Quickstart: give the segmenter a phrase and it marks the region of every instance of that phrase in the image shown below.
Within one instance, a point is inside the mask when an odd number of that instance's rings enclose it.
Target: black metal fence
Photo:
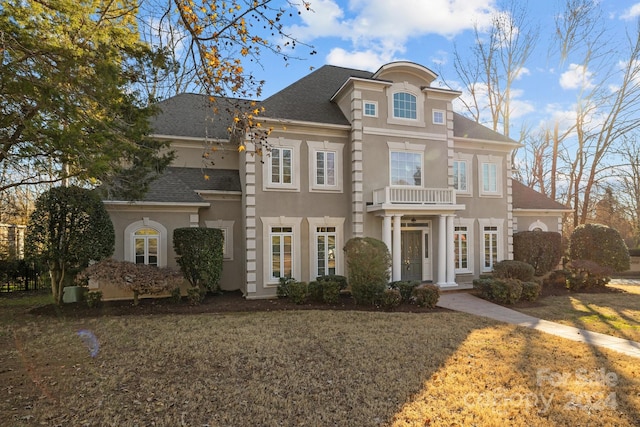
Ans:
[[[41,270],[35,266],[23,260],[0,260],[0,292],[32,291],[37,290],[42,286],[41,275]]]

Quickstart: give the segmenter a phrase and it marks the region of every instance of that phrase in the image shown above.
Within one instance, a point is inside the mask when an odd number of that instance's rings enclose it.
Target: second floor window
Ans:
[[[454,188],[459,191],[463,192],[467,191],[467,161],[454,161],[453,168]]]
[[[416,96],[406,92],[399,92],[393,94],[393,114],[394,118],[399,118],[410,119],[414,120],[417,119],[417,107]]]
[[[316,186],[323,186],[332,187],[336,186],[336,153],[332,151],[316,151],[315,174]]]
[[[290,148],[274,148],[271,149],[270,164],[270,175],[272,184],[292,184],[293,162],[292,160],[293,156],[293,150]]]
[[[392,151],[390,154],[390,171],[391,185],[396,186],[422,186],[421,172],[422,168],[422,157],[421,153],[401,151]]]
[[[498,191],[497,163],[482,163],[482,189],[483,193],[497,193]]]
[[[366,116],[373,117],[377,117],[377,104],[374,102],[369,101],[365,101],[364,104],[364,115]]]

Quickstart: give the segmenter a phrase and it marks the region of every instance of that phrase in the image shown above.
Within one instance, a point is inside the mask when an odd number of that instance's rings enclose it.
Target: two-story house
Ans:
[[[519,144],[454,112],[452,102],[462,93],[431,86],[437,76],[425,67],[405,61],[386,64],[375,73],[326,65],[263,101],[262,126],[274,128],[267,140],[269,149],[259,155],[248,140],[246,151],[239,152],[237,144],[228,142],[230,119],[218,99],[214,106],[207,95],[182,94],[162,102],[153,126],[155,138],[170,140],[178,156],[171,167],[157,180],[143,200],[134,202],[105,200],[116,229],[116,259],[159,265],[175,265],[172,237],[173,228],[189,226],[221,228],[225,237],[224,268],[220,286],[227,290],[241,289],[247,298],[273,298],[281,276],[307,281],[324,274],[345,274],[344,244],[350,237],[374,237],[386,242],[392,256],[392,280],[426,280],[443,287],[455,287],[491,270],[495,262],[512,257],[512,234],[518,230],[561,231],[562,214],[567,208],[511,179],[511,153]]]

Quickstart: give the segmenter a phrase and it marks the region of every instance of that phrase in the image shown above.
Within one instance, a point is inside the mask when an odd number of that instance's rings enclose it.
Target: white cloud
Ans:
[[[568,70],[561,74],[559,84],[564,89],[588,89],[593,87],[592,79],[593,73],[586,68],[585,66],[571,63]]]
[[[628,9],[621,15],[621,19],[626,20],[633,20],[639,17],[640,15],[640,3],[636,3]]]
[[[526,75],[530,75],[531,73],[529,69],[525,67],[521,67],[517,72],[515,78],[517,80],[521,79],[522,77]]]
[[[327,62],[328,64],[352,68],[367,70],[374,72],[381,66],[386,63],[390,62],[391,58],[386,57],[377,52],[374,52],[370,50],[364,51],[353,51],[349,52],[341,48],[333,48],[327,56]]]
[[[302,10],[300,16],[302,23],[284,30],[296,39],[312,44],[320,38],[335,37],[350,43],[350,47],[343,47],[343,51],[333,51],[329,54],[331,58],[346,58],[345,52],[350,50],[353,57],[360,58],[372,54],[376,57],[394,59],[405,51],[405,45],[409,39],[417,39],[426,35],[440,35],[446,37],[452,37],[477,25],[480,29],[490,25],[492,15],[496,12],[494,4],[496,0],[407,0],[400,3],[387,0],[349,0],[347,5],[347,0],[314,0],[311,4],[311,11]]]

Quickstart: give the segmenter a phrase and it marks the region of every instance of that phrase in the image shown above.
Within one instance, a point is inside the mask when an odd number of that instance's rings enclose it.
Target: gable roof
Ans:
[[[331,101],[332,96],[350,77],[371,78],[373,73],[365,71],[328,65],[324,65],[316,70],[266,99],[261,104],[265,109],[265,117],[332,124],[346,125],[350,124],[337,105]]]
[[[564,205],[527,186],[516,180],[512,180],[512,205],[514,209],[529,210],[553,210],[572,211]]]
[[[240,192],[241,188],[239,170],[213,169],[190,168],[180,167],[168,167],[159,177],[150,184],[150,188],[141,201],[146,202],[158,202],[191,203],[203,202],[203,198],[196,191],[227,191]]]

